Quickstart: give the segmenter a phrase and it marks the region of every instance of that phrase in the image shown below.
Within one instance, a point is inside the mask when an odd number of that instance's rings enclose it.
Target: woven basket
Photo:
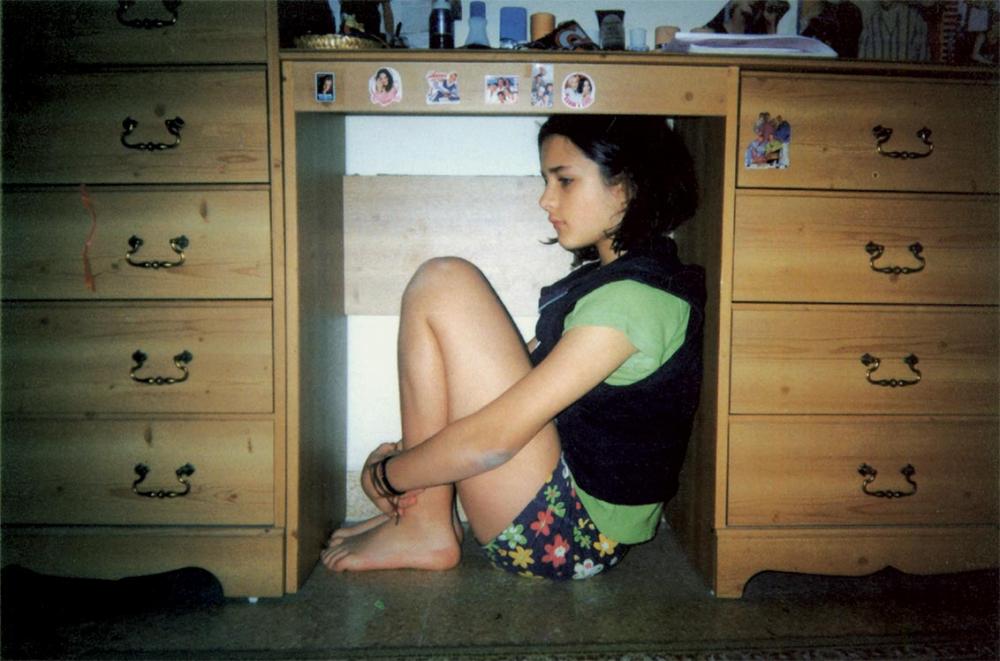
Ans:
[[[386,48],[383,44],[373,40],[351,35],[326,34],[320,35],[307,34],[295,38],[294,42],[296,47],[301,49],[322,50],[361,50]]]

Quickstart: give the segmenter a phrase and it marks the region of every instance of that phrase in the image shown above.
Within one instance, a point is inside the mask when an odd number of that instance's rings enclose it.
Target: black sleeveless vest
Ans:
[[[603,382],[556,416],[564,455],[576,481],[589,495],[614,504],[635,505],[665,502],[675,495],[699,397],[702,363],[702,345],[705,296],[704,270],[699,267],[680,263],[674,241],[662,238],[649,250],[631,250],[608,265],[586,264],[541,292],[536,337],[540,342],[531,356],[533,365],[539,364],[562,337],[564,320],[581,297],[609,282],[631,279],[675,295],[690,304],[690,315],[684,343],[664,365],[647,377],[629,386],[610,386]]]

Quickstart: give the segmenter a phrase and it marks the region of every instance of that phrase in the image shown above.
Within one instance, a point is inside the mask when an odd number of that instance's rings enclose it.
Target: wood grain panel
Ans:
[[[998,430],[996,418],[945,419],[862,417],[736,416],[730,422],[730,487],[728,501],[729,526],[988,524],[996,520],[998,496]],[[863,478],[857,470],[864,463],[878,471],[869,489],[913,494],[897,498],[872,497],[861,490]],[[900,471],[904,466],[913,465],[915,486],[910,485]]]
[[[557,245],[543,245],[542,241],[555,235],[537,203],[543,187],[539,177],[446,177],[356,176],[344,178],[345,302],[347,314],[398,314],[402,291],[419,264],[432,257],[457,256],[473,261],[485,274],[513,315],[535,315],[539,289],[568,273],[572,256]]]
[[[252,596],[283,596],[283,530],[274,528],[118,527],[78,527],[45,529],[35,527],[4,529],[4,561],[18,564],[39,572],[58,575],[112,579],[156,573],[195,565],[209,571],[219,579],[227,597]]]
[[[272,325],[270,304],[253,304],[202,306],[188,303],[138,306],[93,304],[81,305],[8,305],[4,307],[3,366],[3,410],[8,413],[65,412],[186,412],[190,413],[235,412],[269,412],[273,411]],[[187,381],[161,386],[138,383],[130,378],[134,351],[142,350],[149,358],[136,375],[141,378],[162,377],[180,378],[183,374],[173,363],[173,357],[186,350],[192,354]]]
[[[966,83],[931,79],[911,80],[887,78],[782,75],[749,73],[743,76],[740,118],[740,156],[755,138],[754,127],[760,113],[780,116],[792,125],[788,169],[749,169],[740,162],[738,186],[851,190],[883,190],[994,193],[999,189],[996,120],[998,112],[997,86],[985,83]],[[872,130],[878,126],[893,128],[893,135],[883,150],[924,153],[928,148],[914,135],[925,126],[932,131],[933,154],[927,158],[899,159],[879,156]]]
[[[997,309],[933,308],[892,309],[827,306],[791,306],[782,308],[740,306],[733,313],[731,413],[792,413],[995,414],[1000,408],[998,384]],[[881,365],[871,378],[909,380],[917,378],[902,361],[908,354],[916,354],[923,377],[917,385],[900,387],[881,387],[867,383],[865,366],[860,360],[865,353],[881,358]]]
[[[6,299],[267,298],[271,297],[271,269],[269,195],[266,190],[137,191],[94,188],[88,192],[97,221],[94,227],[78,190],[16,191],[3,195],[3,286]],[[139,236],[144,242],[131,261],[179,261],[180,257],[170,246],[170,240],[183,236],[189,240],[182,265],[169,268],[143,268],[130,265],[126,258],[130,237]],[[94,279],[92,289],[85,280],[83,249],[89,238],[87,257]]]
[[[409,62],[350,62],[341,60],[326,62],[293,62],[294,107],[297,112],[351,112],[460,114],[477,113],[510,114],[543,114],[569,110],[557,97],[552,108],[534,107],[530,102],[532,62]],[[553,80],[557,95],[566,76],[575,72],[586,73],[595,83],[595,102],[588,108],[573,111],[585,113],[618,113],[698,116],[724,116],[726,111],[727,67],[643,66],[624,67],[606,64],[583,64],[559,63],[554,66]],[[392,66],[402,80],[402,96],[399,102],[385,107],[371,103],[368,82],[383,66]],[[457,73],[461,102],[456,104],[431,104],[427,102],[428,85],[426,78],[428,71],[453,71]],[[517,103],[500,105],[485,103],[486,75],[519,76],[519,95]],[[336,102],[324,103],[316,101],[316,72],[334,73],[337,81]]]
[[[18,66],[31,67],[73,64],[235,63],[240,62],[265,62],[267,54],[265,27],[265,2],[261,0],[184,0],[178,9],[176,23],[158,28],[135,27],[125,24],[130,21],[171,20],[172,16],[159,2],[139,2],[123,14],[121,22],[117,16],[118,3],[92,2],[69,3],[64,0],[22,0],[4,2],[4,31],[18,36],[19,51],[3,54],[17,58]]]
[[[734,266],[734,299],[741,301],[911,303],[995,305],[999,298],[1000,258],[998,251],[997,197],[866,195],[837,195],[818,193],[742,191],[737,195]],[[906,274],[876,273],[865,246],[871,242],[884,246],[884,255],[873,262],[876,268],[896,267],[921,268],[909,247],[919,243],[926,265],[921,272]]]
[[[267,182],[269,178],[265,71],[255,69],[214,71],[175,68],[167,70],[24,76],[13,85],[4,85],[4,183],[42,184]],[[174,144],[174,138],[165,127],[165,121],[179,116],[184,121],[179,147],[152,151],[126,148],[122,143],[123,121],[130,117],[139,123],[127,140],[131,144],[148,142]]]
[[[5,421],[3,451],[3,516],[5,523],[84,525],[163,524],[210,525],[268,525],[274,523],[273,490],[274,429],[271,420],[74,420],[28,420]],[[140,476],[132,469],[141,462],[151,470],[137,488],[141,491],[184,491],[174,472],[187,463],[196,469],[188,479],[192,489],[186,495],[170,498],[145,497],[132,492],[132,484]]]

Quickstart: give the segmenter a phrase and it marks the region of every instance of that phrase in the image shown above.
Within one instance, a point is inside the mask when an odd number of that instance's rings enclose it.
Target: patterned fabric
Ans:
[[[588,578],[612,569],[625,555],[629,547],[607,537],[598,530],[575,492],[570,477],[570,471],[561,457],[559,464],[533,500],[504,531],[482,548],[492,565],[523,577],[559,580]]]

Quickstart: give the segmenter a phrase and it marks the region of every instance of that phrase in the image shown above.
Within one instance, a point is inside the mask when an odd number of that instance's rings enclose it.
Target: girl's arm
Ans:
[[[499,397],[475,413],[455,421],[421,444],[394,457],[387,465],[387,478],[396,489],[403,491],[456,482],[493,469],[508,461],[560,412],[607,378],[636,350],[623,332],[612,328],[596,326],[574,327],[564,335],[545,360]]]

